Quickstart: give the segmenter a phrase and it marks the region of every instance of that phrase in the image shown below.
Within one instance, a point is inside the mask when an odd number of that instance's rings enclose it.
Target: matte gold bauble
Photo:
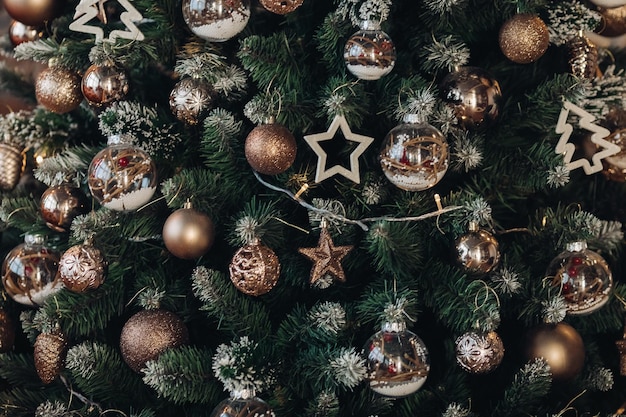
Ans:
[[[36,26],[28,26],[21,22],[13,20],[9,27],[9,38],[13,47],[23,43],[37,40],[42,37],[42,33],[40,29]]]
[[[26,160],[25,153],[20,149],[14,146],[0,143],[0,190],[5,191],[12,191],[17,185],[25,168]]]
[[[462,335],[456,339],[456,359],[461,368],[471,373],[480,374],[491,372],[502,362],[504,355],[504,345],[499,335],[495,331],[487,332],[480,332],[470,331]]]
[[[277,123],[270,123],[257,126],[248,135],[245,142],[245,155],[248,162],[252,168],[262,174],[271,175],[275,175],[286,171],[293,163],[295,159],[297,147],[294,135],[285,127]]]
[[[525,64],[533,62],[540,58],[547,51],[549,44],[549,31],[547,26],[537,15],[525,13],[521,13],[514,16],[505,22],[500,29],[499,36],[499,44],[502,51],[507,58],[516,63]]]
[[[456,260],[459,265],[468,272],[473,273],[485,274],[490,272],[498,265],[500,257],[499,246],[498,242],[492,234],[474,224],[470,224],[470,231],[458,238],[455,242]]]
[[[257,242],[243,246],[234,255],[229,266],[230,278],[236,288],[245,294],[255,296],[259,296],[268,293],[276,284],[279,278],[281,265],[277,256],[271,249]]]
[[[65,1],[59,0],[4,0],[4,7],[9,15],[14,19],[30,26],[41,26],[46,22],[56,17],[62,10]]]
[[[295,11],[299,7],[303,4],[303,0],[260,0],[261,5],[267,10],[274,13],[282,15]]]
[[[526,355],[529,360],[539,358],[543,358],[549,364],[553,379],[564,381],[573,379],[579,374],[583,367],[585,359],[585,350],[582,338],[578,332],[571,326],[563,322],[555,324],[542,324],[530,331],[527,337],[526,348]]]
[[[126,322],[121,332],[120,341],[121,354],[124,360],[133,371],[140,372],[148,361],[157,359],[159,355],[165,351],[189,343],[188,330],[184,322],[174,313],[160,309],[139,311]]]
[[[36,371],[39,377],[44,384],[48,384],[54,381],[64,368],[67,351],[67,341],[65,336],[59,332],[53,333],[42,333],[37,336],[34,346],[34,360]]]
[[[80,105],[83,100],[83,95],[81,89],[81,77],[73,71],[57,66],[44,69],[37,77],[35,86],[36,97],[38,102],[49,110],[56,113],[63,114],[75,110]]]
[[[129,89],[129,82],[126,73],[121,69],[113,65],[100,65],[92,64],[85,72],[82,78],[81,87],[84,96],[93,106],[100,106],[124,99],[128,93]]]
[[[620,36],[626,33],[626,4],[618,7],[610,8],[597,7],[597,11],[601,14],[602,20],[601,24],[597,27],[597,33],[606,37],[611,37]]]
[[[15,326],[13,321],[9,315],[4,309],[0,309],[0,353],[4,353],[10,351],[13,347],[15,339]]]
[[[80,293],[96,289],[104,283],[108,265],[101,251],[89,243],[72,246],[66,251],[62,255],[59,262],[59,272],[65,286],[69,290],[73,292]]]
[[[50,187],[43,192],[40,201],[40,212],[48,227],[59,232],[67,232],[76,216],[89,212],[89,201],[83,192],[78,188],[68,184],[62,184],[56,186]]]
[[[188,202],[184,207],[172,213],[165,221],[162,234],[165,245],[169,252],[175,256],[182,259],[193,259],[198,258],[208,252],[212,246],[214,241],[215,235],[214,225],[211,219],[205,214],[193,209]]]
[[[576,35],[565,44],[567,50],[570,72],[577,77],[587,79],[594,79],[598,72],[598,48],[585,36]]]

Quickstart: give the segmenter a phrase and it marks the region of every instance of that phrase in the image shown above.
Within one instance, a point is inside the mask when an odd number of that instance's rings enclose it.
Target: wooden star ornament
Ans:
[[[350,245],[346,246],[335,246],[329,233],[326,227],[322,227],[317,247],[309,248],[298,248],[299,252],[314,262],[310,276],[310,283],[313,284],[328,274],[338,281],[345,282],[346,280],[345,274],[341,264],[342,259],[354,248]]]

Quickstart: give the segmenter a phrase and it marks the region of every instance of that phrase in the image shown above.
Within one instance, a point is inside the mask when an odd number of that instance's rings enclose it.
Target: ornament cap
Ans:
[[[394,332],[396,333],[401,332],[406,330],[407,326],[406,327],[406,322],[400,321],[396,321],[392,322],[386,322],[382,324],[381,329],[382,331],[387,332]]]
[[[118,134],[110,135],[107,139],[107,145],[130,144],[132,144],[133,140],[133,136],[129,134],[125,133],[122,133]]]
[[[47,241],[47,236],[43,234],[37,233],[27,233],[24,238],[24,242],[28,245],[44,245]]]
[[[249,388],[243,388],[231,391],[231,398],[236,399],[247,399],[254,398],[256,395],[255,389],[251,387]]]
[[[378,21],[372,19],[368,19],[360,22],[359,27],[363,30],[380,30],[381,28],[381,23]]]
[[[183,209],[192,209],[193,207],[193,203],[192,205],[191,199],[188,198],[183,205]]]
[[[470,221],[468,225],[468,230],[471,232],[475,232],[479,231],[479,225],[478,223],[474,221]]]
[[[570,252],[579,252],[584,250],[587,249],[587,243],[584,241],[577,241],[573,242],[569,242],[566,246],[566,250]]]
[[[419,124],[423,123],[427,120],[426,119],[425,115],[416,113],[409,113],[404,115],[402,121],[405,123],[415,124]]]

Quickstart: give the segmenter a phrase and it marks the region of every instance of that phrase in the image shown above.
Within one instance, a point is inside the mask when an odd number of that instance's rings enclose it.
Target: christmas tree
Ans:
[[[32,79],[7,62],[0,67],[1,95],[20,102],[20,108],[4,105],[0,119],[2,297],[0,301],[0,408],[3,416],[364,416],[626,416],[626,296],[624,238],[626,187],[626,84],[624,48],[626,1],[314,0],[2,0],[12,22],[0,44],[5,61],[42,65]]]

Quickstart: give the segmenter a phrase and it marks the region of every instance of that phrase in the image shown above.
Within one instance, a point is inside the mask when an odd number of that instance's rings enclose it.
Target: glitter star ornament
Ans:
[[[109,0],[81,0],[75,10],[74,21],[69,25],[69,29],[77,32],[95,35],[96,44],[103,41],[114,43],[117,38],[121,38],[136,41],[140,41],[144,40],[144,35],[135,24],[143,19],[141,13],[136,9],[132,5],[128,0],[116,0],[124,10],[120,15],[120,19],[127,30],[112,30],[106,38],[102,27],[95,25],[89,25],[90,20],[107,16],[104,10],[104,4]]]
[[[353,246],[335,246],[328,230],[326,227],[322,227],[317,247],[309,248],[299,248],[298,251],[303,255],[310,259],[314,263],[310,276],[310,283],[314,284],[328,274],[338,281],[342,282],[346,281],[345,273],[341,264],[342,259],[353,249]]]

